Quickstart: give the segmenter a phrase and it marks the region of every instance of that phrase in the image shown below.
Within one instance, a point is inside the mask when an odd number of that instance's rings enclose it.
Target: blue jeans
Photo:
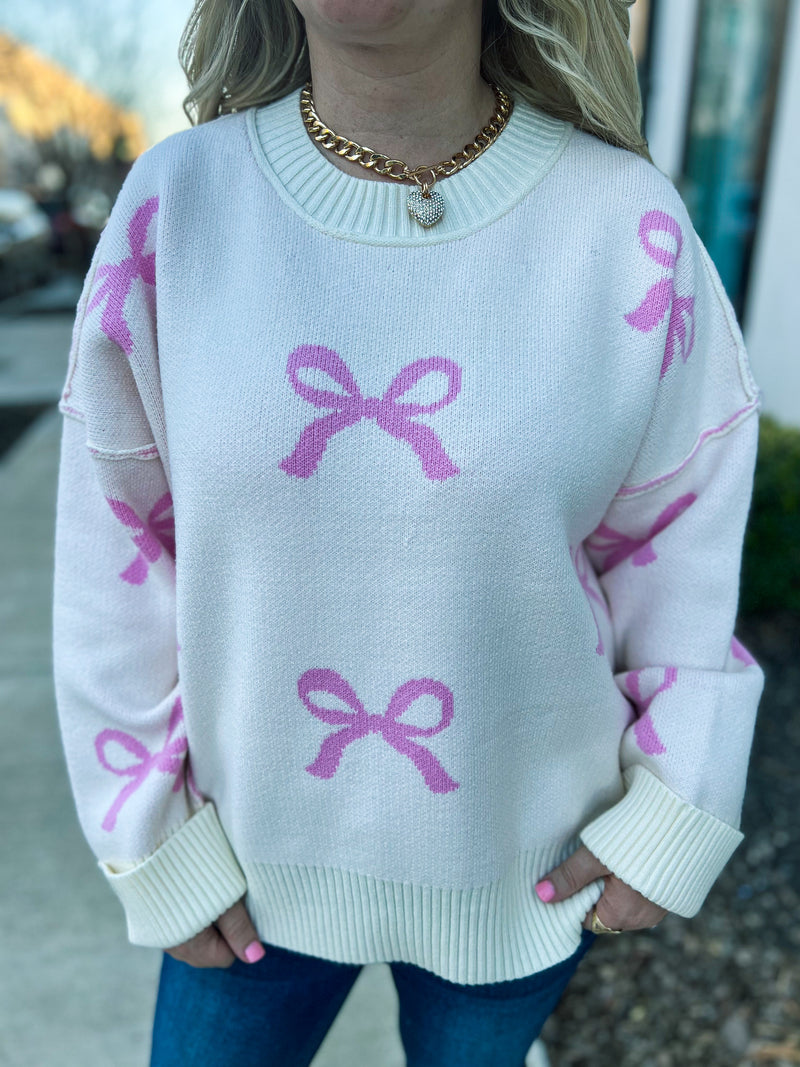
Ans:
[[[229,968],[195,968],[164,953],[154,1018],[150,1067],[308,1067],[363,966],[333,962],[263,943],[267,954],[254,965],[235,960]],[[537,974],[514,980],[478,985],[455,984],[405,961],[389,963],[399,1000],[399,1031],[409,1067],[523,1067],[525,1056],[597,935],[582,929],[580,948],[571,957]]]

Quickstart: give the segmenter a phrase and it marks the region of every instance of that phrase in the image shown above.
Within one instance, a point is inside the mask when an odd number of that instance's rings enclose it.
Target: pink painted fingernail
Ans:
[[[551,881],[547,880],[543,880],[535,885],[535,890],[540,899],[541,900],[546,903],[551,901],[554,897],[556,893],[555,887]]]
[[[257,962],[259,960],[265,955],[265,951],[262,945],[258,940],[253,940],[246,948],[244,953],[247,960],[251,963]]]

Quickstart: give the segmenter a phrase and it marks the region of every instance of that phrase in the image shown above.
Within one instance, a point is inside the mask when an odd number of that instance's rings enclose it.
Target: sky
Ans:
[[[29,45],[120,105],[137,112],[143,119],[150,144],[190,125],[181,105],[188,88],[177,57],[179,39],[192,8],[192,0],[0,0],[0,30]]]

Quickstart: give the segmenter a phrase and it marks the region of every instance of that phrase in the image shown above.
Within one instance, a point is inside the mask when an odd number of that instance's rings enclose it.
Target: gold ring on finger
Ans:
[[[595,906],[592,913],[591,929],[594,934],[619,934],[625,931],[620,930],[615,930],[605,925],[599,918]]]

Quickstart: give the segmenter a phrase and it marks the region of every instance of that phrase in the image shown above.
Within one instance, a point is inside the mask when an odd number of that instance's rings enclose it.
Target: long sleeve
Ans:
[[[694,915],[742,837],[739,827],[753,728],[764,679],[762,670],[734,636],[743,537],[750,504],[757,445],[759,393],[751,375],[740,329],[715,267],[684,214],[681,229],[673,218],[659,214],[659,218],[644,218],[641,232],[647,239],[655,228],[678,239],[677,256],[661,250],[661,263],[670,269],[626,316],[629,327],[645,332],[659,326],[664,343],[649,422],[633,465],[602,520],[582,545],[603,593],[614,640],[614,679],[631,708],[619,750],[626,795],[582,829],[581,840],[616,875],[662,907],[686,917]],[[648,244],[651,268],[654,245]]]
[[[66,381],[59,406],[64,416],[57,501],[53,620],[54,682],[63,747],[80,824],[101,869],[123,905],[131,943],[164,948],[183,942],[207,926],[246,891],[246,882],[219,823],[214,804],[200,792],[193,778],[178,672],[175,583],[176,541],[163,418],[159,397],[155,299],[158,195],[148,183],[146,157],[141,157],[127,178],[96,250],[77,310]]]

